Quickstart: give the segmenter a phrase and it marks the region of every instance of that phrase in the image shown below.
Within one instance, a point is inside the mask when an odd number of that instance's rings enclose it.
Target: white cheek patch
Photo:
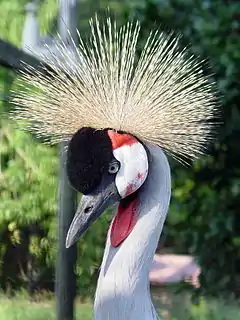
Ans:
[[[138,142],[131,145],[124,145],[114,150],[113,151],[114,157],[119,161],[121,165],[120,169],[117,174],[115,180],[116,186],[121,197],[124,198],[139,189],[146,179],[148,172],[148,160],[146,151],[141,143]]]

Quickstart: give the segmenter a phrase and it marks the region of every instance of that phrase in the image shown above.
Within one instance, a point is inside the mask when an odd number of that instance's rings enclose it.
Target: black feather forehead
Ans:
[[[100,183],[103,172],[108,168],[109,163],[113,157],[111,140],[108,135],[107,130],[97,130],[89,127],[85,127],[76,132],[73,136],[69,144],[67,154],[67,172],[69,181],[72,186],[78,191],[84,194],[90,193]]]

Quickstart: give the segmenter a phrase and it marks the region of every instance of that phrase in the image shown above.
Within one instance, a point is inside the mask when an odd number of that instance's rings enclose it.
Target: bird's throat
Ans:
[[[129,235],[133,229],[136,224],[138,216],[138,200],[136,196],[132,199],[126,204],[121,203],[119,204],[117,214],[113,221],[110,234],[111,245],[114,247],[118,247]]]
[[[162,151],[159,147],[148,145],[150,156],[150,162],[148,178],[139,192],[132,195],[122,200],[108,234],[95,297],[94,308],[95,320],[104,320],[108,319],[121,320],[157,320],[158,316],[152,304],[149,287],[149,271],[168,209],[171,191],[171,187],[170,170],[167,159]]]

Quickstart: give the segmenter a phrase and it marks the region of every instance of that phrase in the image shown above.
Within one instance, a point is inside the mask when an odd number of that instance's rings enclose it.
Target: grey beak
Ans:
[[[95,191],[91,194],[87,195],[83,195],[80,202],[77,210],[74,217],[69,229],[66,240],[66,248],[71,247],[87,230],[90,226],[107,208],[115,203],[121,199],[118,193],[114,182],[107,184],[105,179]]]

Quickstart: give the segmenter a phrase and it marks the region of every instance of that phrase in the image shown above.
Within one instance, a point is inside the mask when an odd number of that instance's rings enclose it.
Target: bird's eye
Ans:
[[[111,162],[109,165],[108,171],[110,174],[114,174],[118,172],[120,167],[120,166],[118,162]]]

